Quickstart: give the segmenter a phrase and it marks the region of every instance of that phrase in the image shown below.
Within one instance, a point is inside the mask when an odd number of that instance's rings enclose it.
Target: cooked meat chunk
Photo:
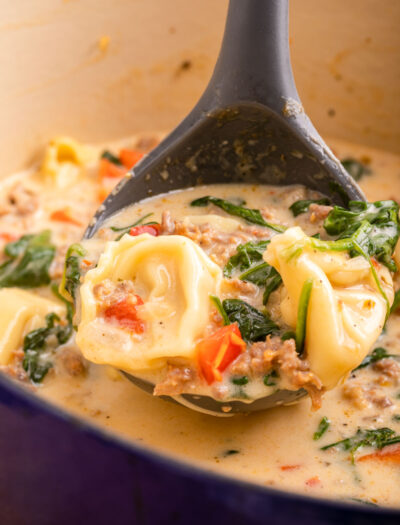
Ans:
[[[229,233],[218,230],[208,223],[196,225],[187,220],[181,221],[172,219],[169,210],[162,213],[161,229],[161,233],[165,235],[177,234],[187,237],[199,245],[210,257],[214,262],[222,266],[225,265],[229,258],[236,252],[237,246],[253,240],[262,239],[269,239],[270,233],[267,229],[251,226],[247,226],[240,224],[237,230]]]
[[[296,390],[302,388],[306,389],[310,396],[314,409],[320,406],[323,387],[321,381],[310,369],[307,361],[300,359],[296,351],[294,339],[283,341],[278,337],[274,337],[268,336],[265,342],[256,342],[244,353],[239,356],[231,366],[230,371],[233,375],[238,375],[257,376],[268,373],[272,370],[277,370],[283,379],[285,379],[291,389]]]
[[[154,395],[178,395],[185,392],[186,393],[195,388],[196,380],[196,374],[190,367],[182,367],[169,365],[168,371],[164,380],[156,385],[154,389]]]
[[[172,219],[171,214],[169,211],[165,211],[162,213],[161,226],[161,231],[160,229],[161,234],[170,235],[174,234],[175,232],[175,221]]]
[[[77,351],[70,347],[60,348],[60,349],[57,353],[56,363],[64,371],[69,375],[74,377],[81,376],[85,374],[87,370],[87,366],[85,361],[82,355]]]
[[[344,397],[354,404],[355,407],[359,409],[363,409],[374,405],[379,408],[385,408],[391,406],[393,403],[381,388],[367,384],[360,378],[348,380],[343,386],[342,392]]]
[[[329,214],[332,209],[333,209],[332,206],[322,205],[314,203],[312,203],[309,207],[310,218],[310,222],[315,223],[324,220]]]
[[[238,291],[246,296],[247,300],[249,299],[249,296],[253,296],[259,293],[259,287],[258,287],[254,284],[250,282],[247,282],[237,278],[236,278],[229,280],[229,285],[237,291]]]
[[[10,364],[5,366],[1,366],[0,369],[13,378],[19,381],[26,383],[28,380],[28,376],[25,370],[23,369],[22,364],[25,355],[22,349],[22,347],[13,353],[13,358]]]
[[[387,382],[389,378],[393,384],[396,385],[399,383],[400,377],[400,363],[391,358],[386,358],[376,362],[373,367],[374,371],[379,372],[382,374],[378,379],[378,382],[382,384]]]
[[[37,210],[39,203],[39,199],[35,192],[30,189],[25,187],[22,183],[18,182],[11,189],[0,207],[0,215],[5,215],[11,213],[21,216],[25,216],[33,213]]]
[[[93,290],[95,297],[99,302],[101,304],[101,308],[107,308],[107,307],[120,302],[127,298],[127,296],[134,295],[134,286],[132,281],[126,280],[116,283],[108,279],[96,285]]]

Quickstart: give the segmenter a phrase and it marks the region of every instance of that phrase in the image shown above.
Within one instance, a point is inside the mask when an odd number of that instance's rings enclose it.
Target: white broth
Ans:
[[[213,471],[264,485],[312,495],[345,500],[359,500],[384,505],[397,506],[400,500],[400,454],[383,457],[372,446],[354,452],[354,462],[350,453],[339,446],[323,451],[321,447],[355,435],[358,428],[373,429],[387,427],[400,435],[400,369],[395,359],[391,359],[390,366],[369,365],[351,375],[345,383],[325,393],[321,408],[313,412],[309,398],[305,398],[298,404],[244,416],[218,418],[195,412],[146,394],[135,387],[117,371],[110,367],[80,361],[76,368],[68,360],[69,350],[76,359],[78,350],[71,339],[63,348],[66,358],[60,356],[36,390],[38,395],[126,438],[174,455]],[[52,269],[52,280],[60,281],[67,245],[79,241],[86,224],[99,204],[99,198],[119,179],[98,176],[98,159],[100,149],[93,152],[91,161],[83,164],[73,183],[59,185],[37,171],[12,176],[3,182],[3,195],[25,187],[35,195],[36,203],[32,212],[18,213],[13,203],[4,201],[3,206],[12,206],[0,216],[0,231],[3,246],[14,237],[51,228],[58,251]],[[369,200],[390,199],[400,201],[400,156],[334,140],[329,143],[339,158],[353,157],[367,165],[369,171],[359,181]],[[273,217],[286,225],[297,224],[304,225],[305,217],[301,215],[295,220],[288,208],[293,201],[304,198],[304,189],[297,188],[291,202],[277,197],[282,190],[269,186],[212,186],[212,195],[224,198],[243,197],[250,208],[268,207]],[[172,209],[175,217],[202,214],[202,209],[188,207],[189,200],[206,195],[205,187],[152,198],[136,205],[135,212],[140,216],[152,212],[158,221],[162,210]],[[390,316],[386,329],[374,347],[383,347],[391,354],[400,355],[400,316],[395,313]],[[324,416],[330,421],[329,427],[318,440],[312,438]],[[128,211],[124,211],[112,224],[122,226],[129,223]],[[4,369],[19,379],[26,381],[13,365]],[[45,287],[35,290],[41,295],[51,298],[51,292]],[[56,214],[62,208],[71,221]],[[140,145],[140,139],[136,138],[126,143]],[[21,345],[14,359],[21,360]],[[118,151],[118,145],[111,145],[112,151]]]

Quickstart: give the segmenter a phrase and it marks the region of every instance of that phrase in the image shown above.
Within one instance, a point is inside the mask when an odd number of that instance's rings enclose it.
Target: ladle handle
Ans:
[[[203,98],[203,104],[223,106],[239,101],[247,100],[261,103],[280,113],[285,103],[284,99],[291,98],[299,101],[291,67],[288,34],[288,0],[230,0],[224,35],[218,60],[215,67],[214,72]]]

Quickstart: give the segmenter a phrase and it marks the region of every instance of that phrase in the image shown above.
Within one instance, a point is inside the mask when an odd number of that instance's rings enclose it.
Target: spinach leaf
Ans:
[[[363,163],[351,157],[349,157],[342,160],[341,164],[355,181],[359,181],[363,176],[371,174],[371,169]]]
[[[282,341],[290,340],[291,339],[295,339],[296,337],[296,335],[294,331],[285,331],[281,336]]]
[[[55,248],[51,243],[51,232],[47,230],[37,234],[33,234],[25,235],[16,241],[9,243],[5,246],[5,253],[9,258],[0,265],[0,287],[10,287],[33,288],[50,284],[49,268],[54,258],[55,252]]]
[[[392,258],[393,252],[400,234],[400,228],[398,215],[399,211],[399,207],[397,203],[391,200],[377,201],[373,203],[367,203],[360,201],[350,201],[348,209],[336,205],[324,221],[324,228],[329,235],[338,236],[338,240],[347,239],[352,239],[364,253],[370,257],[374,256],[392,271],[396,271],[396,266]],[[350,249],[350,256],[359,255],[359,251],[354,247]]]
[[[303,351],[304,347],[304,343],[306,334],[306,327],[308,308],[310,298],[313,284],[313,279],[307,279],[304,283],[301,292],[299,300],[298,307],[295,337],[296,343],[296,348],[297,352],[301,355]]]
[[[61,284],[61,291],[65,291],[73,301],[75,298],[76,290],[80,283],[80,279],[81,271],[80,264],[82,257],[86,254],[86,250],[78,243],[73,243],[68,249],[66,256]]]
[[[331,204],[331,201],[327,198],[320,198],[322,199],[308,200],[310,199],[304,200],[299,200],[293,203],[289,208],[292,212],[293,216],[295,217],[308,211],[311,204],[327,205]]]
[[[70,322],[66,323],[62,323],[58,315],[54,313],[51,313],[46,316],[46,326],[39,328],[28,333],[25,337],[23,343],[24,358],[22,364],[23,368],[27,373],[32,382],[36,383],[40,383],[53,365],[51,359],[51,355],[58,344],[64,344],[70,337],[72,330]]]
[[[321,420],[316,431],[313,435],[313,440],[319,440],[325,433],[328,429],[330,425],[330,421],[329,420],[325,415]]]
[[[256,266],[245,272],[239,276],[240,279],[245,281],[250,282],[259,286],[264,286],[265,288],[263,296],[263,304],[266,305],[268,301],[270,294],[280,286],[282,282],[282,278],[275,268],[267,263],[263,263]]]
[[[130,229],[139,225],[142,224],[145,219],[154,214],[152,213],[148,213],[133,223],[127,226],[119,227],[111,226],[110,229],[115,232],[121,232],[125,233],[129,232]],[[145,223],[148,224],[158,224],[154,222],[149,222],[151,223]]]
[[[101,155],[101,158],[105,159],[109,161],[118,166],[122,166],[120,159],[108,150],[104,150]]]
[[[209,296],[223,319],[224,325],[228,325],[231,324],[230,320],[225,311],[220,299],[216,296],[212,295]]]
[[[74,304],[68,300],[61,294],[59,290],[59,285],[56,283],[52,283],[51,289],[54,295],[61,301],[65,304],[66,308],[66,319],[68,323],[65,334],[66,340],[67,341],[71,335],[74,327],[73,328],[73,324]]]
[[[233,203],[229,201],[215,197],[209,196],[205,196],[194,200],[190,204],[191,206],[202,207],[212,204],[222,209],[229,214],[240,217],[247,221],[247,222],[270,228],[275,231],[281,233],[287,229],[280,225],[269,223],[262,216],[260,210],[247,208]]]
[[[270,270],[272,267],[267,263],[261,263],[261,264],[254,266],[240,275],[239,274],[239,279],[248,282],[250,282],[258,286],[263,286],[269,276]]]
[[[263,382],[265,386],[274,386],[277,384],[275,380],[275,379],[279,378],[279,377],[278,373],[274,370],[273,371],[265,375],[263,379]]]
[[[334,447],[338,447],[341,449],[350,453],[352,462],[354,465],[354,453],[360,448],[370,446],[380,450],[381,449],[389,445],[400,442],[400,435],[396,435],[395,431],[386,427],[376,429],[364,429],[358,428],[357,433],[348,438],[332,443],[321,448],[324,451]]]
[[[224,269],[224,276],[230,278],[235,269],[243,272],[238,278],[265,288],[263,299],[263,303],[267,304],[270,295],[274,290],[278,288],[282,281],[279,273],[270,265],[267,263],[256,264],[263,259],[262,258],[264,252],[269,244],[270,240],[261,240],[263,241],[251,242],[238,246],[236,254],[230,257]]]
[[[240,377],[235,377],[232,379],[232,383],[236,385],[241,386],[248,384],[249,380],[247,376],[242,376]]]
[[[400,304],[400,289],[395,292],[395,293],[393,302],[391,308],[390,312],[392,313],[396,311],[399,308]]]
[[[277,331],[278,327],[268,316],[242,300],[236,299],[225,299],[222,304],[223,307],[231,323],[237,322],[243,339],[248,342],[253,342],[263,340],[269,335]]]
[[[262,260],[264,251],[265,251],[270,241],[268,240],[264,240],[260,241],[254,242],[251,241],[237,246],[237,253],[231,256],[226,265],[223,272],[225,277],[231,277],[234,270],[238,270],[243,271],[248,269],[257,262]]]
[[[314,238],[310,238],[309,241],[312,247],[317,250],[324,251],[348,251],[351,256],[359,255],[363,257],[367,260],[371,270],[371,273],[378,289],[385,301],[387,306],[386,320],[390,312],[390,304],[386,294],[383,289],[376,270],[369,253],[363,247],[365,239],[368,239],[368,233],[370,232],[371,226],[368,221],[363,221],[358,229],[350,238],[341,238],[335,241],[325,241]],[[303,247],[299,246],[293,251],[292,257],[299,255]]]
[[[382,359],[387,358],[396,358],[400,357],[399,355],[389,354],[386,349],[381,347],[378,347],[374,349],[372,353],[366,356],[359,366],[354,369],[353,372],[368,366]]]

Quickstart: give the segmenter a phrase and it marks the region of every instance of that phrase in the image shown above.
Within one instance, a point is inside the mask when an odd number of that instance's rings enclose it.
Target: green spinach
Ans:
[[[116,227],[112,226],[110,229],[115,232],[120,232],[120,234],[115,238],[115,242],[121,239],[125,234],[129,233],[131,229],[135,227],[140,225],[147,226],[154,225],[158,225],[159,223],[152,221],[144,223],[143,221],[150,216],[154,214],[153,213],[149,213],[139,219],[132,224],[122,227]]]
[[[295,335],[296,347],[297,352],[301,355],[303,352],[306,333],[306,328],[308,308],[313,284],[313,279],[307,279],[304,283],[301,292],[299,300],[298,307],[296,327]]]
[[[236,254],[230,257],[224,269],[224,277],[231,277],[234,271],[237,270],[244,272],[239,277],[239,279],[255,284],[261,287],[265,287],[263,299],[264,306],[267,303],[270,295],[282,282],[281,276],[272,266],[265,262],[258,264],[263,258],[263,254],[269,244],[270,240],[261,240],[263,241],[252,242],[252,241],[238,246]]]
[[[270,294],[280,286],[282,282],[282,278],[275,268],[267,263],[263,263],[248,270],[239,276],[240,279],[244,281],[251,282],[261,287],[265,287],[263,298],[263,304],[266,305],[270,296]]]
[[[357,246],[351,247],[349,251],[351,256],[359,255],[361,250],[366,256],[375,257],[392,271],[396,271],[396,266],[392,258],[393,252],[400,234],[400,228],[398,215],[399,207],[395,201],[388,200],[369,203],[359,201],[350,201],[347,209],[336,205],[324,221],[324,227],[327,233],[332,236],[338,236],[337,240],[351,239]]]
[[[37,234],[33,234],[25,235],[13,242],[8,243],[5,247],[5,254],[8,258],[0,266],[0,287],[12,287],[31,288],[43,286],[49,284],[51,279],[49,273],[50,266],[54,258],[56,249],[51,243],[51,232],[47,230]]]
[[[248,384],[249,380],[247,376],[242,376],[240,377],[235,377],[232,379],[232,383],[236,385],[241,386]]]
[[[400,357],[400,356],[392,354],[389,354],[386,349],[381,347],[378,347],[374,349],[372,353],[366,356],[359,366],[354,369],[353,372],[368,366],[382,359],[387,358],[396,358]]]
[[[105,159],[118,166],[122,166],[122,164],[119,158],[108,150],[106,150],[101,154],[101,158]]]
[[[342,160],[341,163],[345,169],[355,181],[359,181],[363,176],[371,174],[371,169],[365,164],[353,158],[349,157]]]
[[[332,443],[321,448],[324,451],[334,447],[337,447],[350,453],[352,462],[354,465],[354,455],[357,450],[363,447],[373,447],[379,450],[389,445],[400,442],[400,435],[396,435],[395,431],[387,427],[383,427],[378,429],[364,429],[358,428],[356,434],[348,438]]]
[[[247,303],[239,299],[225,299],[222,304],[224,310],[231,323],[237,322],[243,339],[248,342],[253,342],[263,340],[269,335],[277,331],[278,327],[268,316]]]
[[[281,234],[286,228],[280,225],[269,223],[262,216],[260,210],[247,208],[233,203],[229,201],[215,197],[209,196],[205,196],[194,200],[190,204],[191,206],[200,207],[204,207],[210,204],[213,204],[222,209],[229,214],[240,217],[248,222],[269,228]]]
[[[278,383],[276,383],[276,379],[279,378],[277,371],[273,370],[273,371],[265,375],[263,379],[263,382],[265,386],[274,386]]]
[[[217,309],[223,320],[224,325],[228,325],[231,324],[230,320],[222,304],[220,299],[216,296],[212,295],[210,297],[212,301]]]
[[[325,433],[328,429],[330,425],[330,423],[329,419],[325,416],[320,420],[318,427],[316,431],[313,435],[313,440],[319,440]]]
[[[144,223],[142,222],[154,213],[148,213],[133,223],[127,226],[119,227],[111,226],[110,229],[115,232],[121,232],[125,233],[129,232],[130,229]],[[145,223],[148,224],[158,224],[154,222],[150,222],[152,223]]]
[[[391,308],[390,313],[396,312],[400,305],[400,289],[395,292],[395,293],[393,302]]]
[[[23,343],[24,358],[22,364],[24,369],[33,383],[40,383],[53,365],[51,357],[56,347],[67,342],[72,332],[72,326],[70,320],[66,323],[61,321],[59,316],[54,313],[50,313],[45,317],[46,326],[31,331],[25,337]]]
[[[265,251],[270,241],[268,240],[264,240],[260,241],[254,242],[251,241],[237,246],[237,253],[230,257],[224,269],[224,277],[230,277],[235,270],[243,271],[248,269],[258,262],[262,260],[264,251]]]
[[[66,256],[61,284],[61,290],[66,292],[71,298],[73,301],[75,298],[76,290],[80,283],[81,270],[80,265],[82,257],[86,254],[86,251],[81,244],[76,243],[71,245],[68,249]]]

